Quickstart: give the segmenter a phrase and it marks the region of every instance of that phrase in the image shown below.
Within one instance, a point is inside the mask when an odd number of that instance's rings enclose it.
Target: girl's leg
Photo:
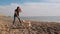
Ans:
[[[20,16],[17,17],[20,23],[21,23],[21,21],[19,17]]]
[[[14,15],[13,25],[15,23],[15,19],[16,19]]]

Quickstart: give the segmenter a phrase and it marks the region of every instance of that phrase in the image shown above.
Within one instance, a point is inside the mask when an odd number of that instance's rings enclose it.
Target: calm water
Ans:
[[[60,16],[37,16],[33,17],[21,17],[21,19],[28,20],[32,20],[43,21],[51,21],[56,22],[60,22]]]

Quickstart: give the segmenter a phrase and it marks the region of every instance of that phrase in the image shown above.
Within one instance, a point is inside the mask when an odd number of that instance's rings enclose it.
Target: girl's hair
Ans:
[[[17,8],[18,11],[19,7],[19,5]]]

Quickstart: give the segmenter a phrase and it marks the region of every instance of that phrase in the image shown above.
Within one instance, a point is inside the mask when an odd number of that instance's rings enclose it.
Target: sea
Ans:
[[[25,17],[20,17],[20,19],[25,20],[31,20],[40,21],[44,21],[55,22],[60,22],[60,16],[29,16],[27,17],[23,16]]]

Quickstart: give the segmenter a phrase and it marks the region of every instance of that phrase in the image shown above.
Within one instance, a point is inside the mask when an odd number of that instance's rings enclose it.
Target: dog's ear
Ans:
[[[25,20],[22,21],[25,22]]]
[[[29,26],[31,26],[31,22],[29,20],[28,24],[29,22]]]

